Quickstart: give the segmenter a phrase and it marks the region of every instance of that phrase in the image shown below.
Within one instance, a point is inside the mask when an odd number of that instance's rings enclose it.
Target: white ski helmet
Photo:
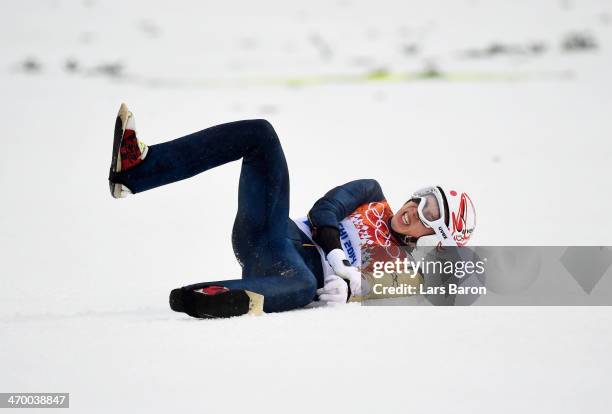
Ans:
[[[419,204],[417,210],[420,219],[425,226],[434,230],[435,234],[420,237],[417,242],[417,246],[432,246],[440,244],[444,246],[465,246],[469,241],[476,225],[475,207],[469,195],[452,187],[443,188],[439,186],[431,186],[416,191],[411,199]],[[424,210],[431,203],[437,204],[437,208]]]

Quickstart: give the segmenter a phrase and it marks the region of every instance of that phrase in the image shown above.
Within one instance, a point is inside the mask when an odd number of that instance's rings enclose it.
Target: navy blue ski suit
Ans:
[[[230,289],[243,289],[262,294],[264,298],[264,312],[285,311],[305,306],[316,299],[316,289],[323,286],[321,257],[311,241],[289,217],[289,174],[284,154],[278,137],[270,123],[264,120],[245,120],[215,126],[168,142],[150,146],[145,160],[135,168],[119,173],[118,179],[134,193],[140,192],[188,178],[231,161],[242,159],[239,187],[238,209],[233,228],[232,241],[235,255],[242,267],[242,279],[205,282],[185,287],[195,289],[213,285],[224,286]],[[378,183],[371,179],[361,179],[344,184],[331,190],[316,202],[308,214],[311,228],[338,227],[338,223],[363,203],[383,200],[384,196]]]

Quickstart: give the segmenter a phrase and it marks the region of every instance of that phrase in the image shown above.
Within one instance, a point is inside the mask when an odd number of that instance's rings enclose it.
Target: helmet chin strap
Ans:
[[[411,236],[403,235],[403,240],[406,244],[411,243],[415,244],[418,242],[419,238]]]
[[[418,237],[411,236],[402,234],[394,230],[391,224],[391,219],[389,219],[387,224],[392,234],[401,244],[409,246],[409,245],[413,245],[417,247],[430,247],[437,246],[439,243],[444,246],[457,246],[456,242],[450,237],[447,242],[443,237],[439,232],[445,233],[443,229],[438,230],[434,234]]]

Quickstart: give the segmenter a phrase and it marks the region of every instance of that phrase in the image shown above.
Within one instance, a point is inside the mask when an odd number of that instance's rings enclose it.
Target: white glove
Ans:
[[[327,260],[336,275],[346,280],[349,284],[351,297],[356,296],[362,296],[362,283],[361,272],[356,268],[351,265],[342,249],[333,249],[327,256]]]
[[[324,287],[317,290],[319,301],[329,305],[344,304],[347,302],[348,294],[348,286],[345,280],[334,274],[330,274],[325,277],[324,282]]]

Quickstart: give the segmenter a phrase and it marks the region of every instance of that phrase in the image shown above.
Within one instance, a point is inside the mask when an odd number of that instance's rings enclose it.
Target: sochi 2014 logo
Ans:
[[[461,193],[458,209],[451,214],[452,229],[451,229],[453,236],[459,246],[466,244],[469,240],[474,230],[476,223],[475,211],[474,206],[469,196],[465,193]],[[457,192],[451,190],[450,195],[454,197],[457,197]]]

